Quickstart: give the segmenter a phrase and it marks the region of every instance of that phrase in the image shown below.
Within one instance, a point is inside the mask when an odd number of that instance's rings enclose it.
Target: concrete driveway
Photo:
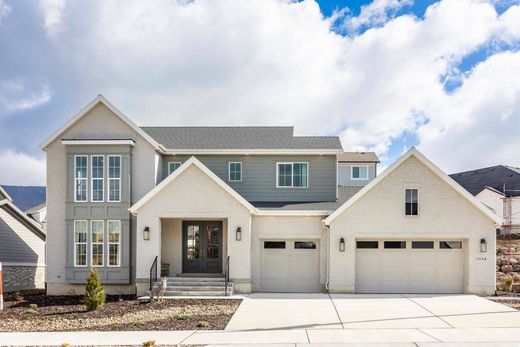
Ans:
[[[338,294],[283,294],[257,293],[245,298],[225,329],[231,331],[277,329],[368,329],[389,328],[402,329],[467,328],[495,328],[520,327],[520,312],[503,305],[495,303],[481,297],[470,295],[416,295],[392,294],[386,295]]]

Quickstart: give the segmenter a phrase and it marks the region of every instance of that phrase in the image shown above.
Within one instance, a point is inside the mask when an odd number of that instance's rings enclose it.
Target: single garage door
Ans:
[[[260,286],[260,291],[265,292],[319,292],[319,246],[317,241],[301,240],[262,240],[261,245]]]
[[[356,240],[356,279],[355,288],[357,293],[463,293],[464,274],[463,247],[463,242],[458,240]]]

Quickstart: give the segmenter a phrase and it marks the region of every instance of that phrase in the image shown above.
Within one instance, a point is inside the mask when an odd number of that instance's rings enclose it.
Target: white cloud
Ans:
[[[45,185],[46,176],[45,172],[45,160],[43,159],[33,157],[27,154],[10,150],[2,150],[0,153],[0,161],[2,164],[2,170],[0,170],[0,183],[3,185]]]
[[[42,12],[44,21],[43,25],[48,35],[52,36],[59,32],[62,28],[62,21],[66,4],[66,0],[40,0],[40,8]]]
[[[16,112],[34,108],[49,102],[52,96],[50,89],[47,85],[39,86],[28,86],[22,79],[10,79],[6,80],[0,80],[0,114]]]
[[[349,32],[354,31],[354,32],[365,26],[374,26],[383,24],[387,22],[392,14],[406,6],[409,6],[413,4],[413,0],[374,0],[372,3],[362,6],[358,16],[347,16],[344,21],[343,25]]]
[[[4,0],[0,0],[0,25],[2,24],[2,20],[7,16],[8,16],[11,11],[11,7],[10,6],[6,4]]]

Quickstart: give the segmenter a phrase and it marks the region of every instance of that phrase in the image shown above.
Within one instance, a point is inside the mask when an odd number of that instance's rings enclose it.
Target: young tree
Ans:
[[[88,311],[96,310],[101,307],[105,303],[106,295],[103,287],[100,281],[98,273],[94,269],[90,269],[89,274],[86,280],[86,287],[84,296],[83,301]]]

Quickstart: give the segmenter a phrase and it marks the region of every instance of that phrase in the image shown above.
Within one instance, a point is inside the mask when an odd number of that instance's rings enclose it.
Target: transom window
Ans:
[[[104,263],[103,259],[104,259],[104,220],[91,220],[91,262],[92,266],[97,267],[101,267]]]
[[[418,189],[405,189],[405,215],[413,216],[414,215],[418,215]]]
[[[308,188],[308,163],[298,162],[293,163],[277,163],[277,187],[302,188]]]
[[[86,267],[87,265],[87,220],[75,220],[74,223],[74,266],[79,267]]]
[[[112,202],[116,202],[120,201],[121,197],[120,187],[121,185],[121,156],[108,156],[108,197],[108,201]]]
[[[168,162],[168,176],[180,167],[182,163],[180,162]]]
[[[242,163],[240,162],[230,162],[228,168],[229,175],[228,177],[229,181],[241,181],[242,179]]]
[[[368,166],[352,166],[351,170],[353,180],[367,180],[368,178]]]
[[[101,155],[93,155],[91,159],[91,170],[92,168],[91,177],[92,193],[91,200],[94,202],[102,202],[104,199],[104,157]]]
[[[88,164],[88,160],[87,156],[82,155],[80,156],[75,156],[74,163],[75,180],[74,185],[74,193],[76,202],[87,202],[87,180]]]
[[[121,220],[110,220],[107,222],[108,242],[108,266],[115,267],[120,266],[120,254],[121,232]]]

